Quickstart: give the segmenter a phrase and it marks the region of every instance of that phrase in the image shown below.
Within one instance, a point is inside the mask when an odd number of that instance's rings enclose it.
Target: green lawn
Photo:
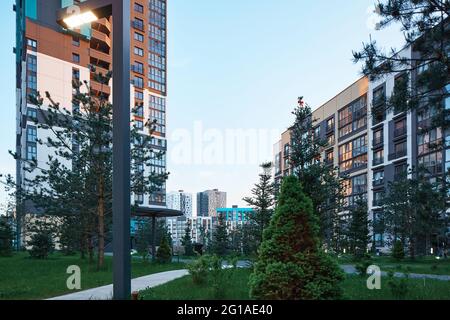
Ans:
[[[90,266],[87,261],[81,260],[78,256],[68,257],[57,254],[52,255],[48,260],[37,260],[29,258],[29,253],[21,253],[9,258],[0,258],[0,299],[16,300],[29,299],[43,299],[74,292],[67,289],[66,285],[66,281],[69,276],[66,272],[68,266],[73,265],[78,265],[81,269],[81,285],[83,290],[110,284],[112,283],[112,257],[106,257],[106,267],[103,271],[96,272],[96,266]],[[184,264],[177,263],[165,265],[146,263],[141,260],[133,259],[132,266],[132,273],[133,277],[137,277],[155,273],[184,268]]]
[[[215,300],[214,293],[210,285],[194,285],[191,276],[186,276],[163,285],[141,292],[141,295],[144,300]],[[232,274],[225,288],[224,300],[249,300],[249,295],[248,280],[251,270],[247,269],[239,269],[235,270],[229,270]]]
[[[392,258],[388,256],[383,256],[381,257],[373,257],[373,264],[378,266],[384,271],[407,272],[411,273],[424,274],[450,275],[450,259],[444,260],[438,260],[433,257],[429,257],[417,258],[414,261],[408,258],[401,261],[396,261]],[[348,256],[343,257],[339,258],[339,264],[357,264],[352,258]]]
[[[214,299],[213,291],[210,286],[204,285],[200,286],[194,285],[190,276],[185,277],[158,287],[141,292],[141,295],[144,300],[209,300]],[[382,278],[381,290],[368,290],[366,284],[366,279],[358,276],[348,276],[342,284],[344,292],[344,299],[349,300],[392,300],[394,299],[387,283],[388,278]],[[408,279],[408,293],[405,299],[412,300],[450,300],[450,282],[431,280],[425,280]],[[224,299],[237,300],[249,300],[249,295],[248,278],[252,270],[244,269],[238,269],[227,283]]]

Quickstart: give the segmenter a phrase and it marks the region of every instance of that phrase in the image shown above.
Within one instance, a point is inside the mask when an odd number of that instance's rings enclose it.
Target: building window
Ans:
[[[139,30],[144,31],[144,21],[140,19],[136,18],[135,18],[133,22],[133,27]]]
[[[27,144],[27,160],[31,161],[35,160],[33,161],[37,160],[37,148],[36,144]]]
[[[333,164],[334,162],[334,153],[332,149],[331,151],[327,151],[326,156],[326,164]]]
[[[443,169],[443,156],[442,152],[434,152],[436,153],[432,153],[425,156],[419,157],[418,162],[420,167],[422,167],[428,171],[429,173],[433,175],[442,173]]]
[[[436,151],[436,150],[441,148],[442,146],[443,140],[443,136],[442,129],[440,128],[435,128],[426,132],[419,134],[417,138],[418,148],[418,155],[423,155],[429,152]]]
[[[379,191],[381,192],[374,192],[373,195],[374,197],[373,202],[373,206],[376,207],[381,206],[384,198],[384,191]]]
[[[144,8],[141,4],[137,3],[134,3],[134,10],[139,13],[143,13],[144,12]]]
[[[80,55],[75,53],[73,53],[72,56],[72,61],[75,63],[80,63]]]
[[[374,132],[373,145],[376,146],[382,144],[383,144],[384,140],[383,133],[383,129],[382,129]]]
[[[378,172],[374,172],[373,179],[373,185],[375,186],[379,186],[384,184],[384,171],[376,171]]]
[[[394,171],[394,179],[398,180],[399,179],[406,177],[408,168],[408,165],[405,163],[398,165],[395,166]]]
[[[144,83],[143,78],[135,76],[133,82],[133,84],[137,87],[142,89],[144,87]]]
[[[405,135],[407,132],[407,126],[406,119],[402,119],[402,120],[395,122],[394,127],[394,137],[399,137]]]
[[[76,68],[73,68],[72,71],[72,79],[79,80],[80,80],[80,70]]]
[[[383,84],[382,86],[378,88],[373,91],[372,110],[372,115],[373,125],[375,125],[379,123],[384,121],[386,118],[386,97],[385,88]]]
[[[32,120],[37,120],[37,110],[35,108],[27,107],[27,117],[28,117]]]
[[[366,126],[367,124],[367,99],[365,95],[359,99],[343,109],[339,113],[339,139]]]
[[[141,120],[135,120],[135,125],[136,129],[141,130],[144,128],[143,121]]]
[[[141,34],[137,32],[134,33],[134,38],[135,40],[140,42],[144,42],[144,35]]]
[[[328,146],[333,146],[335,143],[335,135],[333,134],[329,135],[327,138],[327,142]]]
[[[373,155],[373,165],[376,166],[384,163],[384,149],[380,149],[382,150],[375,151]]]
[[[339,155],[340,171],[343,172],[361,167],[367,164],[367,134],[358,138],[339,147]]]
[[[135,54],[142,57],[144,56],[144,51],[143,49],[138,47],[134,47],[134,54]]]
[[[334,117],[327,120],[326,130],[327,132],[334,131],[335,127],[335,121]]]
[[[133,71],[137,73],[144,74],[144,65],[142,63],[135,61],[134,65],[133,66]]]
[[[144,99],[143,94],[143,92],[139,91],[135,91],[135,99],[139,100],[143,100]]]
[[[136,105],[135,111],[135,115],[139,117],[143,117],[144,115],[144,109],[142,104],[138,104],[140,105]]]
[[[27,100],[29,103],[33,101],[31,101],[31,97],[35,97],[37,94],[37,57],[34,55],[30,54],[28,55],[27,56]]]
[[[392,159],[395,159],[406,156],[407,154],[407,143],[405,140],[404,142],[396,143],[394,146],[394,158]]]
[[[74,36],[72,38],[72,44],[73,46],[80,47],[80,39],[78,37]]]
[[[38,142],[37,141],[37,128],[34,126],[27,126],[27,142],[34,143]]]
[[[33,51],[37,51],[37,41],[29,38],[27,38],[27,46]]]

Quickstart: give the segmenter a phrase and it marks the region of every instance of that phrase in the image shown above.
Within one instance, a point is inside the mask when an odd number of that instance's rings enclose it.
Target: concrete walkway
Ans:
[[[411,273],[410,272],[409,277],[415,279],[430,279],[444,281],[450,281],[450,275],[443,275],[423,274],[419,274]],[[354,265],[341,265],[342,270],[346,273],[349,274],[356,274],[358,273]],[[395,272],[394,275],[396,277],[405,277],[405,274],[400,272]],[[382,271],[381,274],[383,276],[388,276],[388,273]]]
[[[188,270],[174,270],[176,271],[171,271],[154,274],[134,279],[133,279],[131,284],[132,290],[130,291],[139,291],[155,287],[188,275]],[[111,300],[113,296],[113,284],[105,286],[91,289],[70,294],[49,299],[47,300]]]

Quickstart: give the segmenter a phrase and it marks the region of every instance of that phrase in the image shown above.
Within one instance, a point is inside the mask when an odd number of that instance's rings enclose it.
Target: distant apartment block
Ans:
[[[167,207],[170,209],[180,210],[183,214],[184,216],[188,218],[192,218],[193,216],[192,201],[192,194],[184,192],[185,191],[181,190],[177,192],[171,192],[167,194]]]
[[[218,208],[222,208],[226,207],[227,200],[227,196],[226,192],[222,192],[217,189],[212,190],[208,190],[203,192],[197,193],[197,217],[216,217],[216,211]]]
[[[245,225],[249,220],[249,216],[253,214],[254,210],[250,208],[239,208],[236,204],[230,208],[217,208],[217,216],[222,215],[225,219],[226,224],[229,231],[235,230],[239,227]],[[215,220],[217,221],[217,217]]]

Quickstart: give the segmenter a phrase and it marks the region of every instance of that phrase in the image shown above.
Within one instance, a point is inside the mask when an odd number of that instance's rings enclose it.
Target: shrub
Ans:
[[[360,261],[355,267],[357,271],[358,274],[363,277],[366,276],[368,267],[372,265],[373,263],[372,259],[370,258],[365,258],[365,259]]]
[[[47,259],[49,255],[53,252],[54,248],[53,238],[51,232],[45,231],[36,231],[31,237],[27,244],[32,248],[28,251],[32,258],[39,259]]]
[[[409,292],[409,288],[408,283],[409,275],[405,273],[405,277],[399,278],[395,278],[393,272],[389,272],[388,277],[389,277],[388,284],[389,287],[394,298],[398,300],[404,300]]]
[[[189,264],[188,265],[187,267],[190,274],[192,276],[193,282],[196,285],[201,285],[207,282],[208,275],[210,267],[210,263],[211,257],[207,255],[204,255],[199,258],[195,261]]]
[[[284,179],[279,198],[277,208],[268,228],[264,231],[264,238],[259,251],[259,258],[254,271],[250,278],[251,298],[265,300],[269,299],[282,300],[314,300],[339,299],[342,295],[340,284],[344,277],[336,261],[324,253],[320,247],[318,215],[314,212],[311,199],[305,195],[298,178],[291,176]]]
[[[404,259],[405,255],[403,245],[401,241],[396,241],[394,244],[392,251],[392,256],[396,261],[400,261]]]
[[[1,217],[0,218],[0,256],[5,257],[7,257],[12,255],[12,248],[13,232],[11,227],[7,220]]]
[[[158,248],[156,256],[158,262],[161,263],[165,264],[166,263],[170,263],[172,259],[171,250],[168,240],[166,236],[163,236],[161,239],[160,247]]]

